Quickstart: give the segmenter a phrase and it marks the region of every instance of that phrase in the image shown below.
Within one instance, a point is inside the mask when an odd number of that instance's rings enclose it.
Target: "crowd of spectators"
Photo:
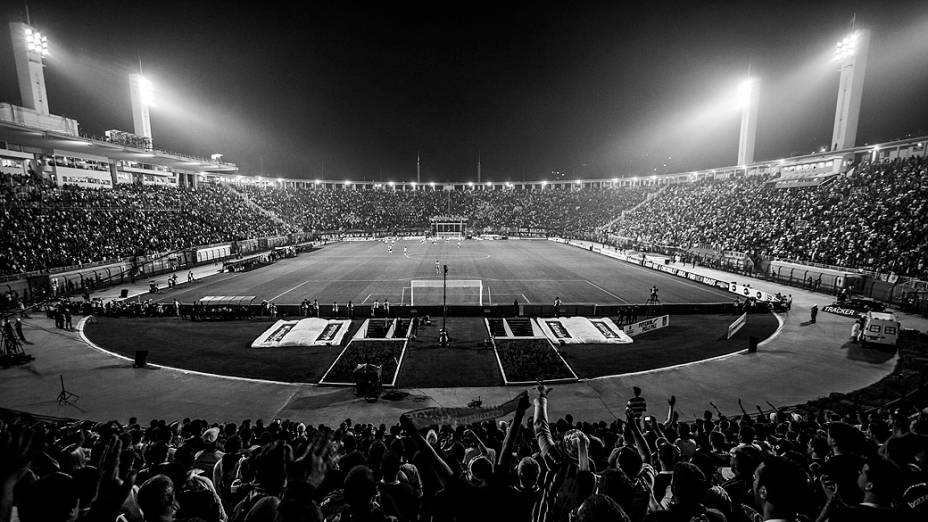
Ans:
[[[251,205],[230,188],[214,185],[202,185],[194,191],[139,185],[120,185],[110,190],[97,190],[72,187],[55,188],[16,194],[10,190],[0,190],[0,227],[4,232],[0,237],[0,274],[18,273],[116,259],[134,255],[162,252],[221,242],[280,234],[291,231]]]
[[[213,243],[280,234],[293,231],[343,233],[351,231],[378,232],[423,231],[431,218],[439,215],[467,217],[469,232],[513,234],[527,231],[576,237],[594,231],[632,209],[612,225],[611,232],[632,239],[677,247],[740,251],[750,254],[920,276],[928,274],[924,253],[928,248],[928,161],[922,158],[859,165],[849,175],[839,175],[820,186],[777,189],[761,176],[666,186],[656,197],[645,200],[654,188],[565,189],[439,190],[396,191],[391,189],[359,190],[334,189],[320,190],[274,187],[201,185],[196,191],[152,186],[120,185],[110,191],[67,187],[21,192],[0,188],[0,225],[6,233],[0,239],[0,275],[114,259],[143,253],[168,251]],[[280,219],[274,219],[261,209],[273,212]]]
[[[575,234],[601,226],[642,201],[651,190],[647,188],[624,188],[597,190],[544,189],[464,190],[449,191],[435,190],[395,191],[391,189],[359,190],[311,190],[271,187],[241,187],[243,191],[255,202],[301,230],[323,232],[358,230],[370,231],[423,230],[428,228],[430,218],[437,216],[455,216],[468,218],[468,230],[472,232],[515,233],[520,229],[560,234]]]
[[[782,189],[773,188],[766,178],[754,177],[668,186],[660,193],[617,221],[612,228],[613,233],[638,240],[687,248],[703,247],[718,250],[730,250],[794,260],[873,270],[878,272],[922,276],[928,275],[925,253],[928,245],[928,159],[912,159],[860,164],[849,175],[840,175],[820,186]]]
[[[584,422],[567,415],[555,422],[548,419],[549,388],[540,384],[532,395],[522,394],[511,417],[465,426],[424,426],[403,415],[393,426],[356,423],[348,419],[334,427],[282,420],[220,424],[197,419],[93,423],[89,421],[0,425],[0,522],[16,518],[23,522],[101,521],[154,522],[181,520],[214,522],[369,521],[449,521],[598,522],[819,520],[823,522],[925,520],[928,513],[928,412],[877,411],[857,412],[762,410],[730,417],[707,411],[697,420],[683,423],[670,396],[665,419],[658,421],[638,388],[620,420]]]

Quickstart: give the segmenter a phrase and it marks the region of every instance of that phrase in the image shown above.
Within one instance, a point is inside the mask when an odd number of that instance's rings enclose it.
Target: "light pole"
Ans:
[[[745,166],[754,162],[754,156],[757,125],[758,103],[758,81],[753,78],[747,78],[738,85],[738,101],[741,111],[741,125],[739,138],[738,161],[738,166]]]
[[[854,31],[836,44],[835,53],[835,59],[840,69],[840,76],[831,150],[841,150],[854,147],[856,143],[856,136],[869,49],[870,31],[865,29]]]

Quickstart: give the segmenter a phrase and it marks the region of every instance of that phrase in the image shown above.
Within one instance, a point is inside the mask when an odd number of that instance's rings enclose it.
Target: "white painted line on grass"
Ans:
[[[586,283],[603,292],[615,298],[624,303],[628,303],[630,302],[613,293],[606,290],[600,286],[588,280],[585,280]]]
[[[269,299],[269,301],[273,301],[289,293],[310,282],[309,280],[306,280],[280,294]]]
[[[531,301],[526,297],[524,293],[521,294],[521,295],[527,304],[531,304]]]

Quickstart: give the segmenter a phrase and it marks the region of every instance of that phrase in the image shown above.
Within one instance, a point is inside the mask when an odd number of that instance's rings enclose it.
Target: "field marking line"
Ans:
[[[404,286],[402,289],[400,306],[404,306],[405,304],[405,295],[407,288]]]
[[[309,280],[306,280],[280,294],[269,299],[269,301],[273,301],[283,296],[310,282]]]
[[[524,293],[521,294],[521,295],[527,304],[531,304],[531,301],[526,297]]]
[[[372,296],[372,294],[368,294],[366,298],[361,302],[362,305],[366,303]]]
[[[488,300],[488,304],[491,305],[492,305],[492,293],[491,293],[489,285],[487,285]]]
[[[629,304],[629,301],[628,301],[615,294],[588,280],[583,280],[588,284],[601,291],[617,299],[623,303]]]

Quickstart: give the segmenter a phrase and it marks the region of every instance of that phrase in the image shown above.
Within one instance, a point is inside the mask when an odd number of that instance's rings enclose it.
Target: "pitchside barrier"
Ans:
[[[479,306],[463,305],[448,305],[447,310],[448,316],[459,317],[501,317],[526,316],[551,317],[555,315],[553,305],[529,304],[522,304],[516,309],[512,304]],[[691,304],[662,304],[656,312],[656,315],[730,314],[742,311],[732,303],[693,303]],[[617,316],[620,310],[632,305],[627,304],[615,305],[566,305],[562,304],[558,312],[557,316]],[[430,315],[433,319],[442,317],[442,305],[414,306],[391,305],[389,316],[400,318]],[[220,313],[211,313],[209,319],[240,319],[248,317],[263,318],[263,308],[259,303],[244,308],[248,311],[244,313],[241,307],[231,312],[226,316]],[[277,319],[304,317],[298,304],[277,304]],[[319,305],[321,318],[348,318],[348,311],[344,303],[339,303],[337,314],[333,314],[333,305]],[[371,317],[372,305],[356,305],[352,317],[357,320]],[[193,308],[193,304],[181,304],[181,316],[189,318]],[[640,318],[644,318],[645,304],[637,304]],[[767,312],[766,307],[758,306],[752,313]]]

